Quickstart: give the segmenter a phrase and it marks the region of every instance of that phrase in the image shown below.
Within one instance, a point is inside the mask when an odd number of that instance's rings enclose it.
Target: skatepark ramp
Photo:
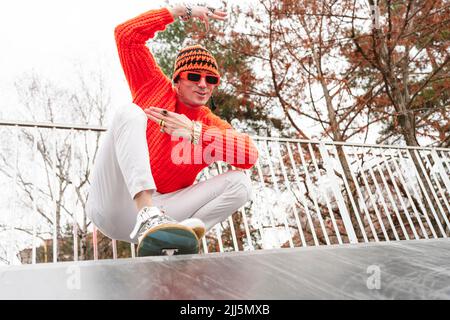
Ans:
[[[202,240],[201,254],[197,256],[135,259],[135,245],[108,238],[95,228],[84,212],[89,189],[89,176],[105,128],[92,126],[6,121],[1,121],[0,170],[0,257],[2,294],[19,292],[24,280],[32,281],[37,289],[46,282],[51,289],[41,297],[60,291],[63,297],[68,291],[62,286],[70,272],[80,270],[82,289],[73,293],[73,297],[117,297],[118,291],[111,286],[117,285],[126,297],[158,298],[187,297],[187,284],[202,283],[193,296],[205,298],[208,291],[211,298],[269,297],[268,288],[273,288],[273,297],[336,297],[344,291],[343,297],[417,297],[435,294],[442,298],[449,292],[444,287],[443,275],[447,272],[450,226],[450,148],[436,148],[377,145],[263,137],[253,137],[259,151],[259,159],[255,166],[246,172],[253,182],[253,198],[225,221],[215,226]],[[162,279],[167,282],[167,289],[148,291],[145,286],[133,293],[120,276],[139,269],[147,275],[150,287]],[[397,289],[386,283],[382,290],[367,291],[365,278],[369,272],[376,274],[378,269],[392,283],[400,283]],[[216,162],[198,175],[197,182],[234,169],[223,162]],[[427,281],[411,285],[411,290],[401,287],[416,276]],[[83,279],[97,279],[98,290]],[[224,283],[234,283],[233,290],[224,289]],[[239,292],[238,285],[248,289]],[[184,280],[178,285],[180,276]]]
[[[257,251],[162,257],[148,257],[132,259],[106,260],[5,267],[0,267],[0,299],[148,299],[213,300],[320,299],[450,299],[450,242],[446,239],[432,239],[363,244],[350,244],[303,248],[293,248]]]

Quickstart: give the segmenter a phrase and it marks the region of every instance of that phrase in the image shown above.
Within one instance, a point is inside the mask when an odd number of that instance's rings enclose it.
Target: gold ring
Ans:
[[[164,124],[165,122],[162,118],[159,123],[160,127],[160,132],[163,132],[164,134]]]

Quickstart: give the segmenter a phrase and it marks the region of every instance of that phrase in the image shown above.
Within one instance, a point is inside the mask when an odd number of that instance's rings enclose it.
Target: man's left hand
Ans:
[[[186,138],[191,141],[193,129],[193,123],[188,117],[183,114],[180,114],[163,109],[155,107],[148,107],[150,108],[144,109],[144,111],[149,119],[161,126],[161,120],[164,120],[163,127],[164,132],[173,136]]]

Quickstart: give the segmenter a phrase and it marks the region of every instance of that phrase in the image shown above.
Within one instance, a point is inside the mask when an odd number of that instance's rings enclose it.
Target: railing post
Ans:
[[[390,227],[393,233],[395,240],[399,240],[398,234],[394,224],[392,220],[390,211],[387,206],[383,193],[378,183],[373,168],[372,170],[373,164],[367,166],[368,177],[372,179],[373,184],[375,187],[375,195],[378,197],[377,202],[381,202],[381,206],[384,211],[386,217],[388,221],[388,227]],[[364,158],[369,157],[366,163],[373,162],[373,158],[370,158],[370,155],[374,152],[366,153],[364,146],[361,152]],[[381,209],[379,210],[381,219],[383,219],[382,213]],[[379,160],[375,158],[375,165]],[[389,230],[387,228],[386,234]],[[383,224],[384,226],[384,221]]]
[[[52,162],[52,166],[53,176],[51,180],[50,185],[51,193],[53,197],[53,261],[55,264],[58,260],[58,236],[57,234],[58,230],[57,226],[58,222],[57,213],[57,203],[56,199],[57,191],[57,167],[56,169],[57,154],[56,131],[54,127],[52,129],[52,137],[53,151],[51,156]]]
[[[358,243],[357,237],[351,220],[350,215],[347,209],[344,198],[342,194],[341,189],[337,180],[331,160],[325,146],[323,142],[319,142],[319,150],[323,160],[324,160],[324,165],[326,169],[327,175],[331,182],[331,188],[335,196],[343,222],[349,238],[350,243]]]
[[[32,264],[36,264],[37,257],[36,256],[36,245],[37,229],[36,231],[37,225],[37,221],[38,215],[36,199],[36,185],[37,179],[36,175],[37,169],[36,159],[37,149],[37,137],[36,130],[37,132],[37,128],[36,126],[33,130],[33,139],[32,160],[32,164],[33,168],[32,173],[32,186],[33,194],[35,194],[32,201],[33,212],[32,216],[33,226],[33,236],[32,259]]]
[[[334,214],[331,202],[327,193],[328,192],[323,192],[323,194],[325,201],[334,230],[337,239],[339,244],[342,244],[342,239]],[[318,163],[316,159],[315,153],[311,142],[307,144],[308,148],[314,168],[316,172],[318,181],[320,183],[322,177]],[[312,143],[317,144],[317,141]]]
[[[307,201],[304,196],[299,177],[299,173],[297,168],[296,165],[289,142],[287,142],[286,145],[288,153],[289,158],[294,172],[295,178],[299,192],[299,197],[305,211],[305,214],[307,218],[315,246],[319,245],[318,239],[312,219],[310,210],[309,210]]]
[[[401,229],[406,240],[409,240],[409,236],[407,232],[400,214],[400,212],[395,201],[389,185],[383,173],[383,171],[380,165],[380,161],[377,160],[376,165],[378,173],[381,178],[387,194],[389,200],[392,208],[394,211],[398,221]],[[388,165],[386,171],[389,178],[393,186],[395,182],[395,178],[392,175]],[[385,163],[385,159],[383,155],[383,149],[378,149],[377,156],[381,159],[381,163]],[[397,234],[396,239],[399,237],[397,232],[395,230],[395,234]]]
[[[111,239],[112,241],[112,248],[113,258],[114,260],[117,259],[117,240],[113,239]]]
[[[19,127],[17,124],[14,131],[15,135],[14,144],[15,142],[14,170],[13,187],[14,193],[13,198],[12,209],[10,215],[10,220],[8,223],[11,237],[14,232],[14,228],[12,224],[13,220],[15,216],[17,208],[17,190],[18,164],[19,151],[18,147],[19,143]],[[13,246],[14,242],[11,238],[8,242],[8,260],[11,265],[15,264],[14,253],[15,249],[14,251]]]
[[[437,196],[434,188],[430,180],[430,177],[422,162],[424,160],[420,156],[418,150],[410,150],[414,153],[418,163],[420,167],[418,168],[414,167],[416,173],[417,179],[427,202],[428,202],[428,206],[431,210],[432,215],[443,237],[447,238],[445,231],[437,214],[434,204],[435,203],[440,211],[445,212]],[[419,173],[419,168],[420,168],[421,171],[425,181],[422,181]],[[408,156],[411,161],[414,161],[410,153],[408,153]],[[431,191],[431,194],[427,194],[428,190]],[[433,198],[430,197],[433,196]]]
[[[434,161],[440,175],[446,187],[446,189],[450,191],[450,180],[442,164],[442,161],[438,155],[435,149],[432,149],[431,152],[432,157]]]
[[[286,190],[287,190],[291,193],[293,193],[290,186],[289,180],[287,175],[287,171],[284,164],[280,149],[281,147],[280,143],[276,143],[276,147],[278,158],[280,162],[281,168],[285,183]],[[307,246],[305,236],[303,231],[303,227],[301,223],[299,215],[297,211],[296,205],[297,204],[293,203],[292,208],[295,219],[299,233],[300,239],[302,243],[302,246]]]
[[[353,184],[356,189],[356,184],[354,184],[354,181],[351,181],[352,169],[347,159],[345,152],[344,146],[340,146],[342,149],[342,153],[345,161],[347,162],[349,171],[347,175],[344,169],[344,166],[341,160],[338,162],[342,171],[344,185],[346,189],[347,194],[353,209],[356,220],[361,232],[364,242],[369,242],[362,220],[361,221],[360,205],[357,205],[358,202],[357,195],[353,193],[357,191],[352,191],[351,184]],[[338,151],[335,144],[333,149],[332,147],[333,154],[335,158],[340,160]]]
[[[93,235],[92,239],[93,243],[93,254],[94,260],[98,260],[98,230],[94,225],[93,230]]]
[[[281,192],[278,186],[278,181],[277,181],[270,154],[267,141],[266,140],[264,144],[264,149],[268,158],[268,160],[269,168],[272,179],[273,180],[276,194],[279,196],[281,195]],[[294,247],[293,238],[290,228],[286,213],[282,211],[281,215],[284,222],[286,235],[287,234],[289,236],[288,241],[291,248],[293,248]]]
[[[315,193],[313,189],[313,186],[312,179],[310,176],[308,169],[306,165],[306,159],[304,154],[302,150],[302,147],[298,141],[297,144],[297,150],[299,153],[302,165],[303,170],[305,174],[305,184],[310,191],[312,195],[311,196],[313,200],[314,207],[316,210],[316,214],[319,220],[319,225],[320,223],[322,233],[323,233],[326,244],[326,245],[330,245],[330,241],[329,238],[319,206],[318,201],[318,197]]]
[[[429,178],[434,181],[443,200],[448,213],[450,213],[450,205],[447,198],[446,192],[441,185],[441,183],[437,175],[437,170],[434,170],[433,167],[430,162],[427,155],[425,155],[424,158],[426,163],[430,169],[431,175],[432,173],[433,178]],[[443,208],[442,208],[441,212],[440,212],[444,219],[446,224],[447,230],[450,230],[450,223],[447,217],[447,214]],[[419,155],[420,157],[420,152]]]
[[[70,158],[70,168],[69,172],[70,172],[69,178],[71,182],[72,186],[72,190],[76,193],[75,169],[75,133],[73,127],[70,133],[71,137]],[[73,206],[72,214],[73,216],[72,222],[73,244],[73,251],[74,261],[78,261],[79,258],[78,253],[78,223],[76,217],[77,208],[76,207],[76,202],[75,200],[72,202]]]

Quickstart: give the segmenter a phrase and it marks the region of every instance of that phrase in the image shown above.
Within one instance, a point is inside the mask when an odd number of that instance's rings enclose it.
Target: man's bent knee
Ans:
[[[253,189],[251,180],[243,171],[234,170],[226,173],[228,174],[227,179],[230,183],[231,188],[235,189],[237,193],[236,195],[239,200],[239,202],[243,205],[252,199],[253,195]]]
[[[113,119],[113,126],[115,127],[120,126],[120,125],[131,121],[132,122],[141,121],[146,124],[147,122],[147,117],[145,113],[138,105],[134,104],[126,104],[119,108],[116,112]]]

